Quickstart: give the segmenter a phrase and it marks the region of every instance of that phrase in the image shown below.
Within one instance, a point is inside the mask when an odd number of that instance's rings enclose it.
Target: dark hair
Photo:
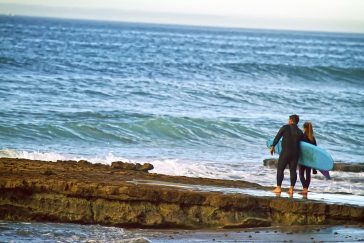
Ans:
[[[290,116],[289,115],[289,119],[290,119],[296,124],[300,123],[299,122],[299,116],[295,114]]]

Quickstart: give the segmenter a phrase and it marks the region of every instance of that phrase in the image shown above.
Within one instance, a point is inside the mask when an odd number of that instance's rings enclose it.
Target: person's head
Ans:
[[[295,114],[290,116],[289,117],[288,123],[291,124],[296,124],[297,125],[299,121],[299,116]]]
[[[305,122],[303,126],[304,130],[304,132],[307,136],[310,141],[313,141],[313,135],[314,137],[313,130],[313,126],[311,122]]]

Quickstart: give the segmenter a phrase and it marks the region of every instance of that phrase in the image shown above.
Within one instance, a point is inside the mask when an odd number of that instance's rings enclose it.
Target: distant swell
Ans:
[[[351,82],[361,84],[364,82],[364,68],[356,67],[358,68],[343,67],[321,66],[297,66],[278,64],[267,64],[245,63],[224,63],[219,67],[224,67],[232,70],[236,72],[241,72],[253,75],[264,74],[268,76],[274,77],[287,75],[292,78],[299,78],[302,80],[309,80],[333,82]]]
[[[221,141],[224,139],[249,140],[256,138],[264,138],[264,135],[257,129],[253,129],[233,121],[182,117],[156,116],[150,116],[134,117],[123,114],[121,114],[115,118],[116,114],[90,113],[76,113],[71,115],[78,119],[82,119],[89,120],[89,122],[64,122],[57,125],[51,124],[21,124],[4,125],[0,126],[0,133],[8,136],[21,137],[36,140],[77,140],[93,141],[103,142],[132,143],[151,142],[161,140],[180,141],[183,143],[205,143],[211,141]],[[98,118],[109,118],[108,122],[103,122]]]

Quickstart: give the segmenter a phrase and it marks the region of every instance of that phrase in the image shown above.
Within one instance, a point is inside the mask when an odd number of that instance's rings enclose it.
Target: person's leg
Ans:
[[[302,165],[299,165],[299,177],[303,188],[305,188],[306,183],[305,174],[304,176],[305,169],[306,167]]]
[[[308,189],[310,184],[311,178],[311,169],[310,167],[306,167],[306,184],[305,189],[306,187],[308,191]]]
[[[312,168],[300,165],[299,164],[300,168],[302,168],[303,168],[301,172],[301,169],[300,169],[300,179],[301,177],[301,176],[303,177],[307,176],[306,177],[303,182],[302,179],[301,180],[303,188],[302,191],[302,195],[307,195],[308,193],[308,187],[310,183],[311,175],[311,169]],[[302,172],[302,175],[301,174]]]
[[[296,173],[298,162],[298,157],[294,156],[295,157],[291,157],[289,161],[290,171],[290,184],[291,182],[290,189],[288,191],[289,194],[293,194],[294,187],[296,183],[297,179],[297,171]]]
[[[287,165],[288,161],[286,157],[281,154],[278,161],[277,172],[277,186],[274,190],[273,192],[278,193],[282,192],[281,191],[281,188],[282,182],[284,178],[284,170]]]

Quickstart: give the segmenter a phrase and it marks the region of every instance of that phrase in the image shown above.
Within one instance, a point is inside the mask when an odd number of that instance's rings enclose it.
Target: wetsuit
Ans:
[[[296,172],[299,156],[299,142],[303,139],[303,134],[296,124],[290,125],[285,125],[281,127],[275,138],[273,142],[273,146],[277,146],[276,145],[283,136],[282,143],[282,150],[279,157],[277,171],[277,186],[281,186],[284,176],[284,170],[288,163],[290,168],[290,178],[291,186],[294,187],[297,180],[297,172]]]
[[[301,183],[303,187],[304,188],[308,188],[310,184],[311,178],[311,167],[308,167],[303,165],[299,165],[299,175]],[[310,141],[307,136],[308,135],[304,134],[303,137],[302,141],[309,143],[313,145],[317,146],[317,144],[315,138],[316,137],[313,137],[313,141]],[[306,173],[306,177],[305,179],[305,175]]]

